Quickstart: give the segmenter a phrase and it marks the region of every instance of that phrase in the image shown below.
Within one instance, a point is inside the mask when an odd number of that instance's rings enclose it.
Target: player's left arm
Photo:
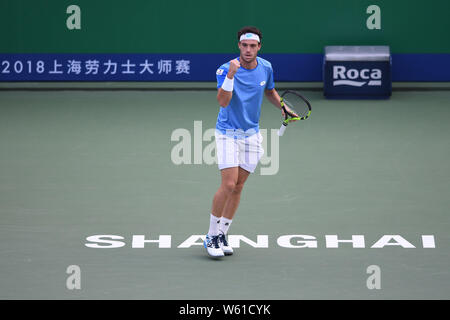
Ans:
[[[271,89],[265,90],[265,94],[268,100],[275,106],[279,109],[281,109],[282,115],[284,117],[285,117],[285,113],[282,107],[281,106],[280,97],[278,93],[274,87],[273,89]],[[287,111],[288,115],[298,117],[298,115],[294,112],[287,106],[286,105],[284,106]]]
[[[278,93],[274,87],[273,89],[267,90],[265,90],[265,95],[269,101],[279,109],[281,109],[280,98],[280,97]]]
[[[281,110],[283,116],[284,118],[284,110],[282,110],[280,101],[280,97],[278,93],[274,87],[273,89],[265,90],[265,95],[268,100],[275,106],[279,109]]]
[[[281,100],[280,96],[274,87],[275,87],[274,81],[273,72],[272,68],[270,67],[266,88],[273,88],[271,89],[266,89],[265,91],[265,95],[270,102],[279,109],[281,110],[283,119],[284,118],[286,118],[285,111],[286,110],[287,114],[292,116],[294,114],[290,108],[284,104],[283,108],[280,100]]]

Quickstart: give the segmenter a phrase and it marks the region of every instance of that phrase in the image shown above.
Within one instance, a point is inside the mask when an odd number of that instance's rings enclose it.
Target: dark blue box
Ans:
[[[323,68],[324,90],[324,94],[326,98],[335,99],[385,99],[390,97],[392,92],[391,67],[391,57],[389,47],[385,46],[329,46],[325,48]]]

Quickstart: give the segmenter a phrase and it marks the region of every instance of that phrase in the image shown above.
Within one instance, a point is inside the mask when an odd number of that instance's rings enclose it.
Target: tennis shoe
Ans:
[[[233,254],[233,250],[231,246],[228,244],[227,237],[224,233],[221,233],[219,236],[219,240],[220,246],[225,256],[231,255]]]
[[[219,243],[219,235],[213,236],[206,235],[206,237],[204,241],[204,247],[206,248],[208,255],[215,258],[218,257],[223,257],[224,253]]]

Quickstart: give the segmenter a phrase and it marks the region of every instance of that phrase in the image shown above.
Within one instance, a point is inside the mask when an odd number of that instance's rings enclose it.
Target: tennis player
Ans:
[[[239,57],[220,66],[216,73],[218,90],[217,99],[221,107],[217,119],[215,136],[218,164],[221,175],[221,184],[214,196],[210,217],[210,226],[204,242],[204,246],[211,257],[220,257],[233,254],[233,250],[227,240],[227,234],[240,201],[242,189],[248,177],[255,169],[264,152],[262,145],[262,137],[259,131],[259,121],[262,101],[264,94],[271,103],[281,110],[284,120],[284,112],[281,108],[280,97],[275,89],[272,66],[268,61],[256,56],[261,48],[262,32],[255,27],[245,27],[238,31],[238,47],[240,51]]]

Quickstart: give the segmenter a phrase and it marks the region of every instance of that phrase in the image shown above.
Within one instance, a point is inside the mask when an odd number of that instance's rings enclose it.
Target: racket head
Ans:
[[[294,120],[304,120],[308,119],[311,113],[311,104],[307,99],[297,92],[290,90],[286,90],[281,96],[281,102],[285,112],[285,123]],[[300,116],[298,118],[288,114],[283,106],[287,106],[294,112]]]

